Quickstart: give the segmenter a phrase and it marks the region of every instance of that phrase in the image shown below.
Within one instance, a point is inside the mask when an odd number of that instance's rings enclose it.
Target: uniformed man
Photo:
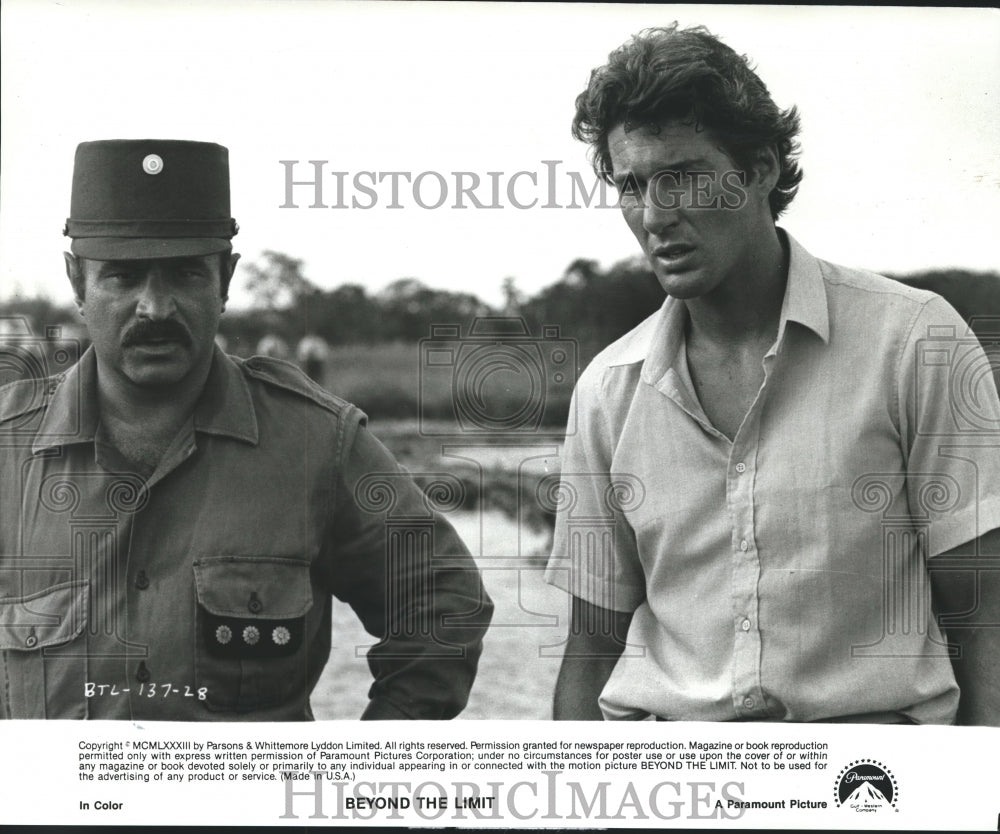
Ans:
[[[453,718],[466,704],[492,608],[470,555],[431,502],[365,427],[366,418],[356,407],[322,390],[290,363],[258,357],[244,361],[226,355],[213,344],[237,258],[230,243],[238,228],[230,213],[228,150],[214,143],[117,139],[80,144],[75,161],[66,269],[93,345],[68,372],[43,383],[29,378],[0,388],[0,715],[11,718],[299,720],[312,718],[310,698],[331,648],[331,595],[348,602],[377,642],[367,654],[374,680],[362,719]]]
[[[547,579],[572,593],[572,623],[555,695],[555,718],[806,721],[1000,724],[1000,572],[1000,410],[989,361],[959,315],[939,296],[818,259],[775,224],[799,186],[796,111],[779,109],[747,61],[704,29],[674,26],[644,31],[612,53],[578,98],[573,134],[591,144],[596,171],[619,189],[621,212],[668,297],[661,310],[599,354],[580,377],[574,395],[577,432],[566,439],[561,465],[566,501],[561,503]]]

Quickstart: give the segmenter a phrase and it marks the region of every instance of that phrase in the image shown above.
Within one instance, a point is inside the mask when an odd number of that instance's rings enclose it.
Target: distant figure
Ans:
[[[328,344],[322,337],[314,334],[308,334],[297,344],[296,357],[300,366],[312,380],[322,385],[325,375],[326,365],[329,359],[330,351]]]
[[[290,359],[291,353],[287,342],[279,336],[272,334],[267,334],[260,339],[257,346],[256,353],[257,355],[286,360]]]

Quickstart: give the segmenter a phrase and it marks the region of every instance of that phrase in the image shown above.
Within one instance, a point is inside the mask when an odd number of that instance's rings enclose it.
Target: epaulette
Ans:
[[[62,379],[62,374],[40,379],[23,379],[10,382],[0,387],[0,423],[21,417],[38,410],[45,409]]]
[[[231,357],[240,364],[245,374],[255,379],[301,396],[341,417],[353,408],[360,417],[363,424],[367,422],[367,416],[351,403],[334,395],[313,381],[297,365],[284,360],[263,356],[253,356],[244,360]]]

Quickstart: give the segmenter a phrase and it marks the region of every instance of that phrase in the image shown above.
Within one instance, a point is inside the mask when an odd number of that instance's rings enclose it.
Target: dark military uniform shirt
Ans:
[[[196,720],[311,720],[309,696],[327,661],[331,643],[331,594],[349,603],[377,642],[367,653],[374,678],[366,718],[449,718],[466,704],[492,608],[473,560],[439,510],[366,429],[363,412],[317,387],[291,364],[258,357],[243,361],[217,351],[204,392],[193,414],[152,473],[137,473],[104,437],[96,406],[96,358],[91,350],[61,379],[18,381],[0,389],[0,714],[9,718],[94,718]]]

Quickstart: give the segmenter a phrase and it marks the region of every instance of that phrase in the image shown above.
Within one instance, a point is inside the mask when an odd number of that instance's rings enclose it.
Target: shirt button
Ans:
[[[35,647],[39,641],[37,637],[33,632],[26,637],[25,642],[25,646],[30,649]]]
[[[748,696],[743,699],[743,706],[747,709],[751,709],[755,706],[755,702],[754,697]]]
[[[255,592],[252,592],[248,603],[248,609],[251,613],[256,614],[260,613],[263,609],[263,605]]]
[[[144,661],[141,660],[137,668],[136,679],[141,683],[145,683],[149,682],[151,678],[151,674]]]
[[[741,473],[745,472],[746,468],[745,463],[741,462],[736,464],[735,468],[737,473]]]
[[[135,587],[140,590],[144,590],[148,588],[150,584],[148,576],[144,570],[140,570],[136,575],[135,582]]]
[[[741,551],[746,551],[749,549],[749,545],[746,539],[744,539],[740,541],[740,545],[739,546]]]
[[[741,624],[741,629],[745,632],[750,630],[751,624],[750,620],[745,618]]]

